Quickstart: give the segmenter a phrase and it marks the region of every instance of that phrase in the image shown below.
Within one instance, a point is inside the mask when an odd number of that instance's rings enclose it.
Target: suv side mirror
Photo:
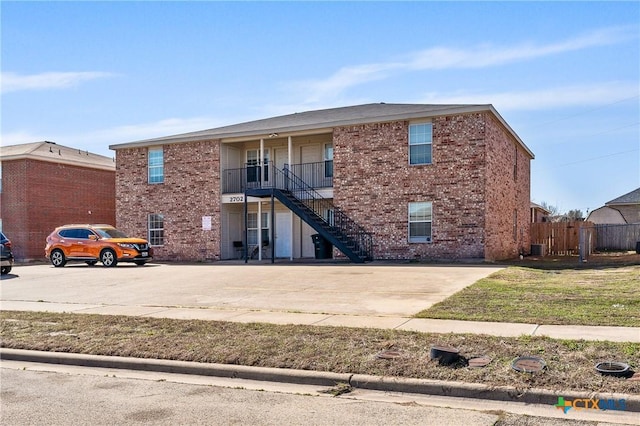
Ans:
[[[93,241],[97,241],[98,239],[98,237],[96,235],[92,234],[88,236],[88,239]]]

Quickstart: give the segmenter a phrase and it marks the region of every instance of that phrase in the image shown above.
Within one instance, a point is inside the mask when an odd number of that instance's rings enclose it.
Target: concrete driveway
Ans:
[[[0,287],[0,300],[15,310],[22,302],[33,306],[33,302],[42,303],[43,309],[48,304],[68,305],[68,311],[100,312],[109,306],[111,313],[126,314],[129,309],[144,307],[162,307],[281,312],[318,314],[409,317],[501,268],[500,266],[475,265],[407,265],[375,263],[364,265],[340,264],[251,264],[222,263],[187,265],[181,264],[149,264],[143,267],[120,263],[116,268],[90,267],[84,264],[69,264],[63,268],[55,268],[48,264],[16,266],[10,274],[3,277]]]

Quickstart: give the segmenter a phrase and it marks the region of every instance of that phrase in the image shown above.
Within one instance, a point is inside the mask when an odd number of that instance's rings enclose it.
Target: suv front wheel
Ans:
[[[112,250],[110,249],[106,249],[101,252],[100,256],[100,260],[105,267],[113,267],[117,265],[117,260],[116,253]]]
[[[51,262],[54,267],[61,267],[65,266],[66,262],[67,262],[64,254],[62,250],[56,249],[51,252],[50,259]]]

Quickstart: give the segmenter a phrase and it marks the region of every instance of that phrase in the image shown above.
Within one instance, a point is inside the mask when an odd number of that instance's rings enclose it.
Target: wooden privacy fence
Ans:
[[[575,255],[579,254],[581,242],[580,230],[584,227],[582,238],[586,249],[589,253],[592,251],[595,240],[594,235],[590,235],[594,224],[590,222],[576,221],[569,222],[552,222],[532,223],[530,228],[532,245],[545,245],[542,254],[559,255]]]
[[[547,222],[531,224],[531,245],[545,245],[542,254],[559,255],[580,255],[585,258],[595,250],[603,251],[608,250],[635,250],[637,244],[640,240],[640,223],[632,224],[595,224],[590,222],[575,221],[571,222]]]
[[[601,224],[593,225],[595,233],[595,246],[596,250],[635,250],[637,242],[640,242],[640,223],[634,224]]]

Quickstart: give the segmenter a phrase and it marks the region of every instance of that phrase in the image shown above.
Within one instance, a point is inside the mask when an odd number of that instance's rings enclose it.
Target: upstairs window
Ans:
[[[333,145],[331,144],[325,144],[324,147],[324,152],[325,174],[325,178],[329,178],[333,177]]]
[[[409,126],[409,161],[411,165],[432,164],[432,123],[421,123],[419,124],[413,124]]]
[[[150,148],[148,151],[148,182],[152,184],[164,183],[164,172],[163,149],[161,148]]]
[[[265,149],[263,152],[263,158],[261,163],[259,148],[252,150],[248,150],[246,154],[247,162],[246,161],[247,169],[247,182],[256,182],[269,181],[269,149]]]
[[[409,204],[409,242],[416,243],[428,243],[432,241],[432,202],[413,202]]]

